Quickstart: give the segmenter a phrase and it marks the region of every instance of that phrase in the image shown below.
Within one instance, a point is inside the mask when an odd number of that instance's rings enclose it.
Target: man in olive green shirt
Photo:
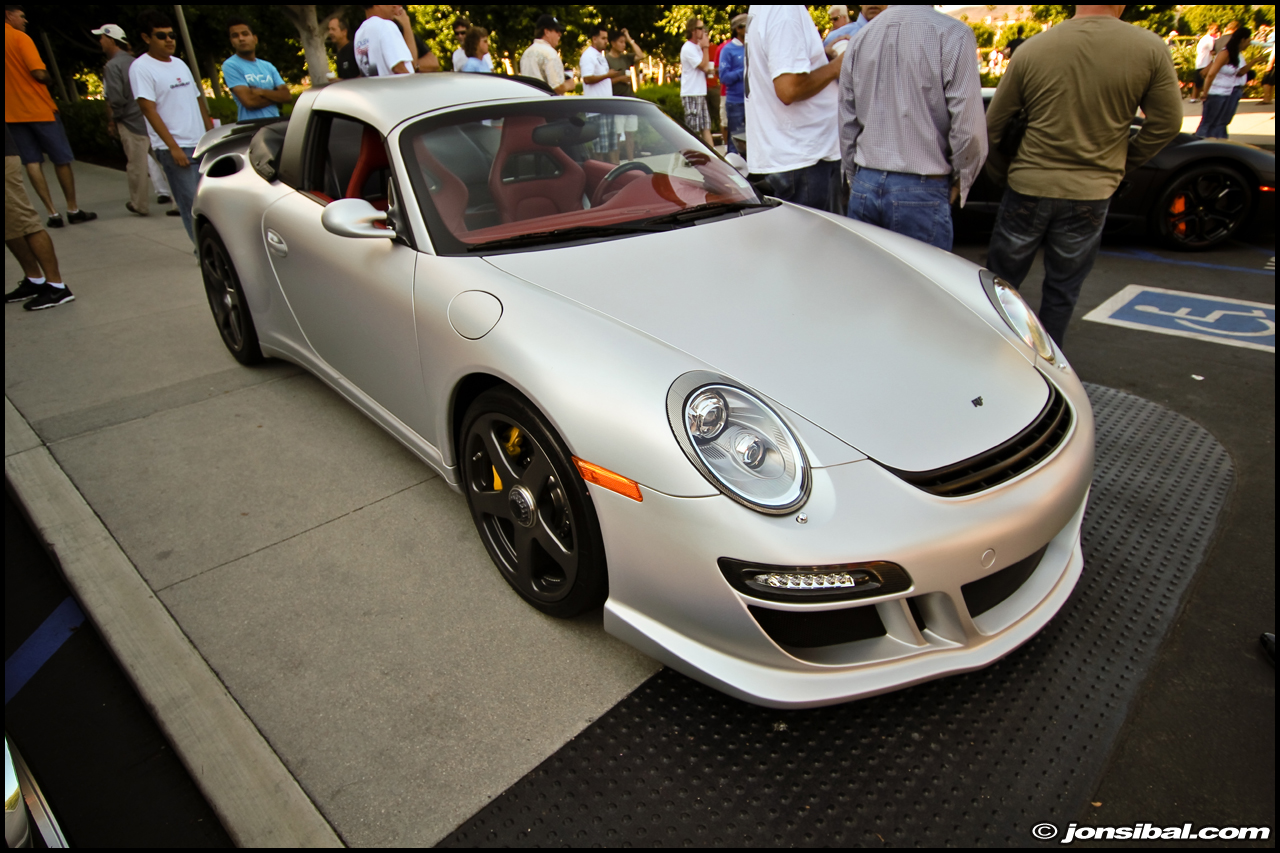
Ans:
[[[1029,39],[1015,53],[986,114],[993,170],[1008,182],[990,245],[988,267],[1017,287],[1023,282],[1040,245],[1045,247],[1045,273],[1039,318],[1060,347],[1084,280],[1096,259],[1110,198],[1125,175],[1154,156],[1179,132],[1183,116],[1178,81],[1166,44],[1152,32],[1118,20],[1125,6],[1077,6],[1075,17]],[[1004,135],[1019,112],[1026,116],[1026,132],[1011,161],[998,155]],[[1139,106],[1146,117],[1141,130],[1130,140],[1130,126]]]

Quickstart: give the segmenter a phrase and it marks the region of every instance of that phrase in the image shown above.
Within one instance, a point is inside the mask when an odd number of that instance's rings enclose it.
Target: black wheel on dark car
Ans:
[[[198,231],[200,264],[206,293],[215,322],[226,347],[239,362],[246,365],[258,364],[264,360],[253,320],[233,263],[223,242],[213,226],[206,223]]]
[[[464,417],[460,443],[462,485],[480,537],[503,577],[525,600],[543,612],[556,617],[571,617],[603,604],[608,590],[604,547],[593,503],[567,449],[540,411],[523,396],[504,386],[485,391],[470,405]]]
[[[1224,164],[1207,164],[1192,168],[1175,176],[1161,194],[1152,215],[1152,227],[1158,240],[1170,248],[1194,251],[1210,249],[1230,239],[1246,223],[1252,207],[1253,194],[1249,183],[1239,171]]]

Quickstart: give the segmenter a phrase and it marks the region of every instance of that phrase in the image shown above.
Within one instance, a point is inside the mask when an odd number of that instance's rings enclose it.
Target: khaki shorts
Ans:
[[[5,156],[6,171],[5,226],[5,242],[45,230],[38,213],[31,204],[25,188],[23,177],[25,169],[19,156]]]

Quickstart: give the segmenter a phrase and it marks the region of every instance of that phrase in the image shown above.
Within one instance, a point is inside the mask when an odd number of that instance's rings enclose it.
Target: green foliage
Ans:
[[[968,21],[968,25],[973,30],[978,47],[986,49],[993,47],[997,34],[995,28],[981,21],[976,22]]]
[[[1002,28],[996,41],[996,47],[1004,48],[1012,39],[1027,39],[1042,31],[1041,23],[1033,21],[1019,21],[1008,25]]]
[[[229,94],[221,97],[205,98],[211,118],[219,119],[223,124],[229,124],[237,121],[238,109],[236,102]]]
[[[93,160],[103,160],[112,161],[123,158],[123,150],[119,142],[108,134],[106,129],[107,121],[106,102],[102,100],[91,100],[85,99],[74,103],[59,103],[59,112],[71,147],[76,156]]]
[[[685,24],[691,18],[696,16],[703,19],[707,27],[708,35],[713,44],[726,40],[730,37],[730,23],[732,18],[747,11],[748,6],[674,5],[665,7],[666,13],[657,24],[661,29],[677,39],[680,45],[685,41]],[[822,7],[822,27],[827,23],[825,12],[826,7]],[[679,47],[675,51],[678,56]]]
[[[1075,5],[1031,5],[1031,19],[1041,23],[1056,24],[1068,19],[1074,14]]]
[[[1187,26],[1179,22],[1178,7],[1173,5],[1127,5],[1121,19],[1155,32],[1163,37],[1167,35],[1176,28],[1182,33]],[[1074,16],[1075,5],[1031,5],[1032,19],[1042,23],[1055,24]],[[1194,7],[1184,7],[1190,9],[1217,8],[1219,7]]]
[[[663,85],[650,85],[642,86],[636,91],[636,95],[655,104],[666,114],[682,126],[684,122],[684,109],[680,94],[680,87],[678,83],[668,83]]]
[[[1235,6],[1223,5],[1194,5],[1186,8],[1183,13],[1183,18],[1190,26],[1193,33],[1197,35],[1202,35],[1208,30],[1210,23],[1218,23],[1221,27],[1232,21],[1248,22],[1251,18],[1251,7],[1246,5]]]
[[[1171,47],[1171,55],[1179,81],[1184,84],[1195,82],[1196,47],[1194,42],[1185,44],[1179,44]]]
[[[980,85],[984,88],[993,88],[997,87],[1001,78],[999,75],[994,75],[984,70],[980,72]]]

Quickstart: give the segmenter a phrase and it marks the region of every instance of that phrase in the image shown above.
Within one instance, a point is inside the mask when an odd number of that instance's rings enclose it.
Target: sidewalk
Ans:
[[[543,760],[658,669],[658,664],[603,633],[598,613],[567,622],[545,618],[522,602],[501,580],[476,536],[465,502],[411,454],[318,381],[286,363],[242,368],[226,352],[212,323],[190,243],[177,218],[130,215],[124,174],[78,162],[75,174],[82,206],[99,213],[99,221],[51,231],[74,303],[41,312],[5,307],[6,414],[6,473],[23,503],[41,501],[20,461],[48,446],[50,482],[64,473],[87,503],[85,526],[101,521],[110,537],[100,548],[118,548],[120,583],[135,583],[162,618],[171,618],[339,836],[348,845],[431,845]],[[200,698],[178,696],[160,714],[198,711]],[[6,252],[8,288],[22,273]],[[97,623],[119,617],[85,607]],[[15,444],[26,422],[36,435]]]
[[[1236,115],[1228,127],[1229,139],[1268,148],[1274,152],[1275,138],[1275,103],[1263,105],[1254,99],[1240,101]],[[1183,99],[1184,118],[1181,132],[1194,134],[1199,125],[1202,112],[1203,102],[1190,103],[1188,99]]]

